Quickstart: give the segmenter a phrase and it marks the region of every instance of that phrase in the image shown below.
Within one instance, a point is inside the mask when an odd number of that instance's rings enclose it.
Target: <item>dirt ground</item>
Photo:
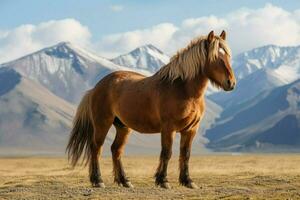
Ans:
[[[36,157],[18,158],[0,158],[0,199],[110,199],[300,199],[300,154],[281,154],[279,155],[213,155],[193,156],[191,159],[191,175],[194,181],[200,188],[195,190],[185,188],[179,185],[177,180],[178,174],[178,156],[174,156],[169,165],[169,179],[172,189],[168,190],[158,188],[154,186],[153,175],[158,162],[158,157],[150,156],[145,157],[137,156],[139,157],[128,156],[123,158],[125,169],[135,187],[132,189],[122,188],[113,183],[111,158],[107,157],[100,160],[103,177],[106,185],[106,189],[92,188],[89,183],[87,175],[87,168],[79,167],[72,170],[68,164],[66,158],[40,158]]]

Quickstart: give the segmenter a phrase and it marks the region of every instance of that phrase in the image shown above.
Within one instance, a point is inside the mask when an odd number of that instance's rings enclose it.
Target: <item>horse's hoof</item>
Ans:
[[[104,183],[102,182],[100,183],[99,184],[100,189],[101,188],[105,188],[106,187]]]
[[[100,183],[95,183],[94,182],[93,187],[100,188],[105,188],[105,184],[102,182]]]
[[[123,184],[123,187],[130,188],[134,188],[134,187],[130,181],[126,182]]]
[[[199,187],[193,182],[191,182],[187,184],[186,187],[192,189],[199,189]]]
[[[169,183],[168,182],[164,182],[160,184],[160,187],[166,189],[171,189],[171,187]]]

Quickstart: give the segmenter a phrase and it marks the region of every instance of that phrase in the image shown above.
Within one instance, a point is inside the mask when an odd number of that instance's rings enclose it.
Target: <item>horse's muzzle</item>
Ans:
[[[226,91],[231,91],[235,88],[236,84],[236,81],[233,81],[229,79],[225,82],[223,89]]]

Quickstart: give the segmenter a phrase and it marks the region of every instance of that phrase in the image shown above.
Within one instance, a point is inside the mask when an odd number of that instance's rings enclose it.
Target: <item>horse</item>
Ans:
[[[223,30],[219,37],[212,31],[207,35],[199,37],[191,41],[187,47],[180,50],[171,58],[169,63],[160,68],[154,75],[147,77],[138,73],[129,71],[116,71],[109,74],[99,81],[94,88],[88,91],[81,100],[76,113],[69,141],[67,147],[68,157],[73,167],[77,164],[82,154],[85,161],[89,166],[89,173],[90,181],[93,187],[105,187],[101,176],[98,158],[101,154],[102,146],[110,127],[114,125],[116,132],[115,138],[111,146],[114,180],[120,186],[132,188],[132,184],[126,175],[121,160],[125,145],[132,130],[146,134],[161,133],[161,150],[159,162],[154,178],[156,185],[167,189],[171,187],[167,178],[167,168],[172,152],[172,145],[175,133],[180,132],[179,180],[180,184],[189,188],[198,188],[189,176],[189,161],[192,142],[204,113],[205,109],[205,99],[204,95],[209,81],[216,87],[228,92],[234,89],[236,82],[235,76],[230,64],[231,52],[226,40],[226,32]]]

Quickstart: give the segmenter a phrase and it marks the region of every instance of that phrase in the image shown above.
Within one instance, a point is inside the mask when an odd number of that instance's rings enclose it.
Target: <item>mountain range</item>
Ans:
[[[4,67],[13,68],[22,75],[42,85],[51,91],[56,95],[72,103],[78,103],[85,91],[93,86],[100,79],[113,71],[120,70],[131,70],[133,69],[118,65],[106,59],[89,52],[86,50],[68,42],[63,42],[54,46],[43,49],[10,62],[2,64],[0,67]],[[149,72],[141,70],[135,70],[147,75]]]
[[[272,151],[292,150],[295,149],[299,151],[300,147],[300,80],[293,82],[293,83],[262,92],[252,99],[243,103],[233,105],[224,111],[221,116],[221,120],[218,120],[214,126],[206,132],[206,136],[212,142],[208,143],[209,147],[219,151]]]
[[[220,93],[212,94],[209,98],[223,107],[223,111],[212,128],[207,131],[205,136],[209,139],[208,147],[218,151],[282,151],[299,149],[300,146],[298,142],[300,135],[300,120],[299,116],[300,106],[299,102],[300,96],[299,90],[300,66],[300,47],[281,47],[270,45],[245,52],[235,57],[233,61],[233,66],[235,70],[238,80],[237,89],[228,94]]]
[[[139,47],[128,53],[112,59],[106,59],[68,42],[63,42],[58,44],[24,56],[20,58],[0,65],[0,154],[5,154],[22,152],[49,153],[62,153],[66,143],[77,104],[85,91],[91,88],[103,77],[107,74],[117,70],[127,70],[136,71],[148,76],[153,74],[162,66],[168,63],[170,57],[157,48],[150,44]],[[268,45],[239,54],[233,58],[233,66],[238,82],[236,89],[229,93],[215,90],[209,85],[206,102],[207,106],[206,113],[199,129],[194,146],[198,153],[204,146],[214,151],[259,151],[292,150],[297,149],[300,145],[297,141],[300,134],[299,101],[300,96],[299,92],[300,64],[300,47],[280,47],[273,45]],[[159,135],[152,136],[132,133],[127,149],[128,153],[158,153],[160,148],[160,139]],[[112,142],[114,135],[114,129],[111,129],[105,146]],[[175,143],[178,144],[178,136]]]
[[[244,52],[236,56],[233,60],[233,67],[237,78],[240,80],[244,78],[250,74],[260,69],[264,69],[266,68],[274,70],[278,74],[280,79],[284,82],[288,82],[290,83],[300,78],[300,46],[288,47],[281,47],[274,45],[268,45],[262,47],[256,48],[249,51]]]

